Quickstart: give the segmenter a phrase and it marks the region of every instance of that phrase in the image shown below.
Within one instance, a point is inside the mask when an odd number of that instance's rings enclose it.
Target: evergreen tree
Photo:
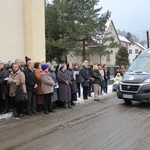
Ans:
[[[126,38],[130,41],[132,42],[133,41],[132,36],[133,35],[129,32],[127,32]]]
[[[110,12],[108,10],[107,12],[100,15],[100,11],[102,10],[102,7],[96,9],[95,7],[99,1],[100,0],[73,0],[74,4],[74,12],[73,16],[74,16],[76,22],[75,25],[75,36],[74,36],[76,41],[80,42],[82,45],[82,49],[81,53],[83,60],[87,59],[86,54],[86,46],[93,40],[90,40],[99,36],[100,37],[104,36],[103,35],[105,30],[105,25],[110,16]]]
[[[102,7],[97,9],[95,8],[96,4],[97,6],[98,0],[53,0],[53,4],[48,4],[52,6],[51,7],[45,7],[49,9],[52,7],[53,7],[54,10],[50,10],[53,12],[46,11],[47,15],[46,16],[46,38],[47,44],[46,48],[47,50],[47,54],[52,56],[53,53],[54,55],[54,48],[60,49],[62,51],[59,54],[63,53],[63,55],[67,55],[68,51],[76,51],[81,52],[77,54],[81,54],[83,58],[83,60],[86,59],[86,53],[85,48],[87,44],[91,41],[91,39],[98,35],[102,36],[105,30],[105,24],[108,19],[110,16],[110,12],[107,11],[106,13],[102,14],[100,14]],[[54,39],[55,35],[58,39]]]
[[[47,61],[52,61],[54,60],[59,63],[63,62],[64,58],[62,57],[64,52],[63,48],[59,48],[57,42],[61,38],[59,34],[59,28],[58,21],[59,15],[55,8],[54,8],[52,4],[46,3],[45,10],[45,28],[46,44],[46,57]]]
[[[128,57],[129,57],[128,51],[126,47],[120,47],[116,55],[116,63],[115,64],[120,66],[121,65],[129,65],[129,61]]]

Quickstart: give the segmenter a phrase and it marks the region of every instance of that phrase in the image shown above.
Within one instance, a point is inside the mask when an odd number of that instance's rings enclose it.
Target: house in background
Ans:
[[[131,42],[128,50],[129,56],[129,60],[130,64],[133,62],[139,53],[146,49],[144,46],[139,43],[136,42],[132,42],[132,44]]]
[[[119,40],[120,38],[121,44],[122,46],[127,48],[129,55],[129,63],[131,64],[135,59],[139,53],[145,49],[146,49],[144,46],[139,43],[135,42],[131,42],[123,36],[119,35],[118,34]]]
[[[114,43],[115,41],[118,45],[118,47],[114,48],[110,48],[106,49],[107,53],[107,54],[101,57],[100,58],[100,53],[96,52],[98,53],[92,55],[89,51],[90,50],[92,50],[92,48],[97,46],[97,47],[101,44],[99,44],[95,42],[90,43],[86,48],[86,51],[88,59],[89,60],[94,63],[99,63],[106,64],[111,67],[111,66],[115,66],[115,58],[117,52],[118,52],[120,45],[121,47],[121,43],[120,41],[116,30],[114,24],[112,20],[109,20],[106,24],[106,29],[105,33],[104,38],[107,38],[107,36],[112,36],[114,39]],[[72,53],[74,52],[70,52],[67,56],[67,61],[70,62],[74,63],[75,62],[79,62],[77,63],[82,64],[82,57],[80,56],[76,56]],[[106,44],[108,44],[111,42],[107,41]],[[107,34],[108,33],[110,34]],[[94,52],[94,49],[93,50]]]
[[[104,51],[107,51],[106,55],[105,55],[101,57],[100,58],[100,54],[89,55],[89,60],[93,62],[101,63],[102,64],[106,64],[111,67],[114,67],[115,65],[115,61],[116,53],[118,52],[120,45],[121,47],[121,43],[120,41],[116,30],[114,24],[112,20],[108,20],[110,21],[107,21],[106,25],[106,29],[105,33],[104,38],[109,38],[110,36],[114,38],[114,42],[118,44],[118,46],[114,48],[108,48]],[[108,41],[104,44],[108,45],[112,42],[110,41]],[[92,47],[91,45],[87,47],[88,49]],[[94,46],[96,46],[95,44]]]
[[[118,35],[119,39],[121,43],[122,48],[123,47],[126,47],[128,50],[131,42],[128,40],[128,39],[121,35]]]

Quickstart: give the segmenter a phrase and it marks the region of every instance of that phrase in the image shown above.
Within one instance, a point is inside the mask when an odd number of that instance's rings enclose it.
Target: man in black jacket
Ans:
[[[9,74],[7,70],[5,69],[4,68],[3,62],[2,64],[0,61],[0,114],[1,112],[5,113],[9,111],[8,108],[9,110],[8,101],[8,90],[7,81],[4,79],[9,76]]]
[[[34,65],[32,61],[30,59],[27,63],[27,67],[24,71],[26,80],[26,85],[28,97],[27,108],[27,114],[32,116],[33,114],[37,114],[36,109],[36,93],[38,85],[38,82],[33,70],[33,65]]]

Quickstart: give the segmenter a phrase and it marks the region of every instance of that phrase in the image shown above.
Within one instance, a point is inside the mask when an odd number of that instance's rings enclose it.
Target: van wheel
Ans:
[[[132,104],[132,102],[133,101],[129,100],[124,99],[124,102],[127,104]]]

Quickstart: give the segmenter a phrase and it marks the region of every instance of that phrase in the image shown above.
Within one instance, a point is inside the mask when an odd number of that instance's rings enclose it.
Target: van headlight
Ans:
[[[146,79],[142,82],[146,83],[150,83],[150,79]]]

